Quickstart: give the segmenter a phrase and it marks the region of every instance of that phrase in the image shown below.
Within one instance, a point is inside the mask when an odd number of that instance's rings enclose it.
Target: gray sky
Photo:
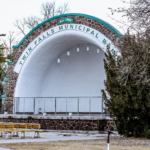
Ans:
[[[40,7],[42,3],[47,2],[53,2],[53,0],[8,0],[0,0],[0,34],[5,33],[7,34],[10,31],[16,31],[16,29],[13,24],[13,23],[16,19],[20,19],[24,17],[27,17],[31,15],[35,15],[40,16]],[[55,0],[56,2],[57,7],[65,2],[68,2],[69,4],[70,12],[68,13],[82,13],[94,16],[106,21],[121,31],[117,25],[112,19],[107,16],[107,14],[111,14],[110,10],[108,9],[109,7],[114,8],[122,7],[125,5],[120,1],[122,0]],[[116,17],[114,18],[119,19],[121,18],[121,15],[116,15],[112,17]]]

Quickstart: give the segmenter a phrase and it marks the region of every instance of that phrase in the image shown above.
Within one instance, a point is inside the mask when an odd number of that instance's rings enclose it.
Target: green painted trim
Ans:
[[[46,20],[43,22],[39,24],[35,27],[26,35],[25,36],[19,43],[18,45],[14,46],[11,47],[14,48],[18,48],[28,35],[30,34],[36,29],[47,22],[60,17],[71,16],[81,16],[89,18],[97,21],[101,23],[107,27],[112,31],[119,37],[122,38],[123,36],[124,35],[120,35],[116,29],[115,29],[110,25],[104,21],[92,16],[84,14],[76,13],[71,13],[67,14],[64,14],[56,16],[53,17],[48,19],[49,20]]]
[[[10,81],[8,80],[10,79],[6,78],[2,81]]]
[[[5,95],[1,95],[2,98],[5,98],[7,96]]]
[[[15,63],[11,62],[6,64],[10,65],[13,65]],[[20,42],[20,44],[21,44],[21,43]]]

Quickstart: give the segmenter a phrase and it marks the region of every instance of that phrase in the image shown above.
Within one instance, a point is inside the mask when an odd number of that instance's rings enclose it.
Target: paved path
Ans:
[[[11,150],[13,149],[1,148],[0,146],[0,150]]]
[[[48,132],[46,133],[42,133],[40,134],[41,138],[32,138],[33,134],[34,133],[26,133],[26,138],[24,139],[19,139],[19,137],[12,137],[12,139],[5,139],[6,137],[5,133],[2,138],[1,136],[0,138],[0,144],[3,143],[11,143],[26,142],[37,142],[52,141],[58,141],[73,140],[83,140],[98,139],[102,139],[106,138],[106,135],[96,134],[92,135],[86,134],[78,134],[62,133],[54,133]],[[11,150],[13,149],[1,148],[0,146],[0,150]]]
[[[1,148],[0,146],[0,150],[11,150],[13,149]]]
[[[51,133],[47,132],[49,133],[42,133],[40,134],[41,138],[32,138],[33,134],[34,133],[26,133],[26,138],[24,139],[19,139],[19,137],[12,137],[12,139],[5,139],[6,135],[3,135],[3,137],[0,137],[0,143],[11,143],[26,142],[36,142],[51,141],[55,141],[70,140],[82,140],[97,139],[102,139],[106,138],[105,136],[101,136],[100,134],[91,135],[83,134],[69,134],[65,133],[67,134],[63,133],[64,134],[56,133]]]

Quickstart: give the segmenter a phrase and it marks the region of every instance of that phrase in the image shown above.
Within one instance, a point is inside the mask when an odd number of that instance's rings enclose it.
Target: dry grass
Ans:
[[[0,147],[8,148],[16,150],[106,150],[106,139],[104,140],[94,140],[76,141],[56,141],[44,142],[20,143],[16,143],[4,144],[0,144]],[[150,140],[144,139],[143,138],[141,139],[118,137],[111,137],[110,150],[150,150]]]

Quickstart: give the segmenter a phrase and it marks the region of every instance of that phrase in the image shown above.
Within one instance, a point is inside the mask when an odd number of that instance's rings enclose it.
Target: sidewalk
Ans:
[[[13,149],[1,148],[0,146],[0,150],[11,150]]]
[[[48,132],[44,133],[40,133],[41,138],[32,138],[32,137],[34,133],[26,133],[26,138],[24,139],[19,139],[19,137],[12,137],[12,139],[5,139],[6,135],[5,133],[2,138],[1,136],[0,138],[0,144],[3,143],[11,143],[26,142],[36,142],[51,141],[56,141],[71,140],[82,140],[97,139],[102,139],[106,138],[106,135],[97,134],[91,135],[93,134],[78,134],[62,133],[55,133]]]

